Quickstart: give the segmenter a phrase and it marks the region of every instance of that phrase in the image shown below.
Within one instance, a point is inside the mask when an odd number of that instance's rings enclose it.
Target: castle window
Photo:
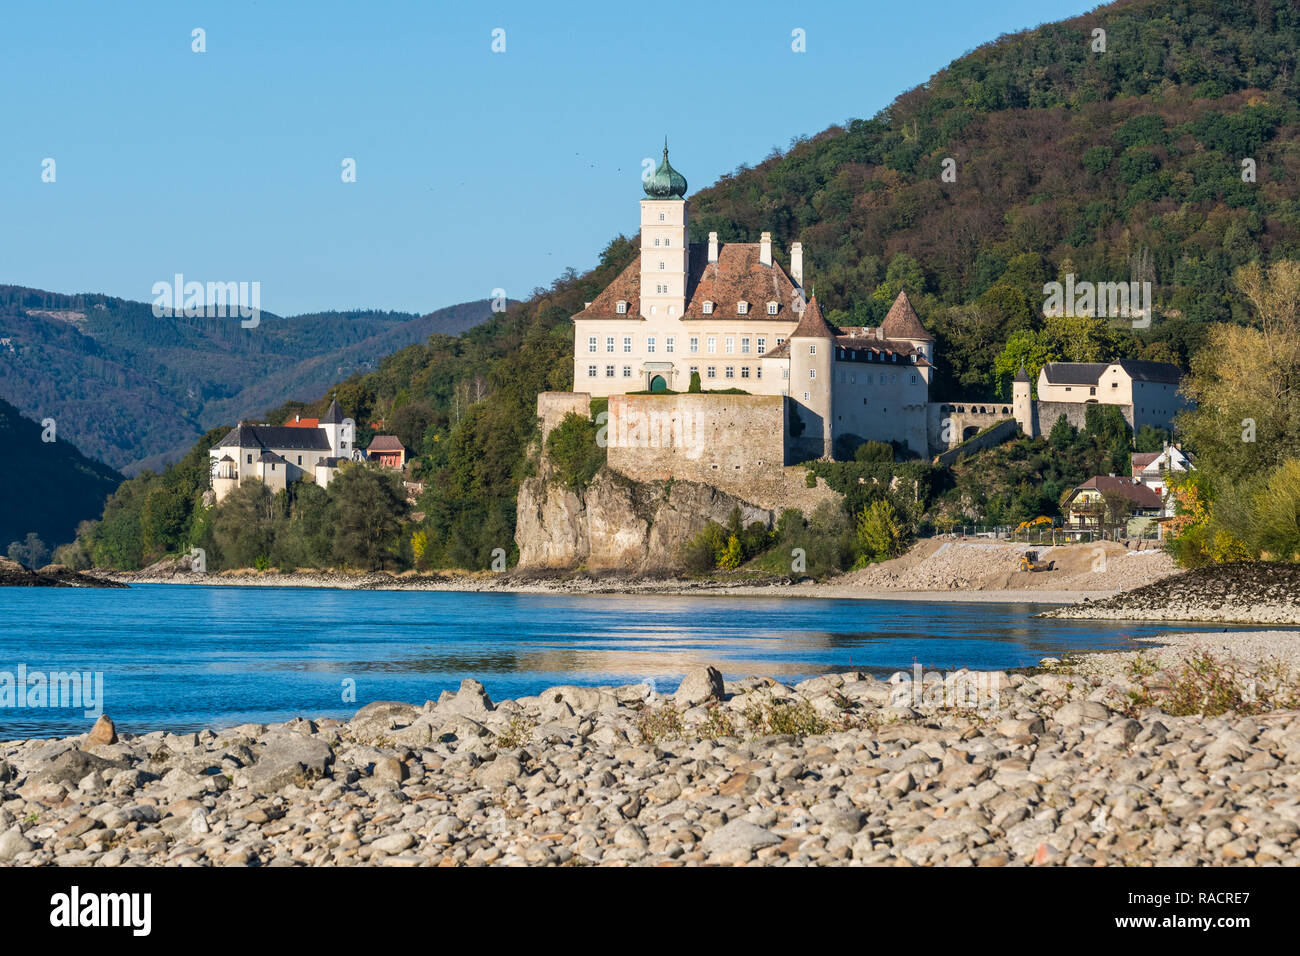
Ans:
[[[727,337],[725,340],[725,350],[726,354],[734,354],[734,345],[735,341],[734,337]]]
[[[810,397],[810,393],[806,391],[803,393],[803,397],[804,401],[808,401]]]
[[[665,270],[665,263],[661,260],[659,264],[659,268],[661,271]]]
[[[252,457],[251,453],[247,455],[247,462],[248,464],[252,464]]]
[[[615,377],[615,366],[611,365],[605,366],[605,376],[610,378]]]
[[[302,456],[300,455],[298,456],[297,457],[297,465],[300,466],[302,465]]]
[[[703,314],[708,315],[713,314],[714,307],[714,303],[711,301],[705,301],[702,308]]]
[[[730,379],[734,379],[734,367],[728,365],[725,369],[725,378]]]
[[[1090,395],[1095,395],[1096,393],[1096,387],[1090,387]]]
[[[660,246],[660,240],[661,239],[657,238],[654,240],[654,244],[656,247]]]
[[[767,314],[772,315],[776,315],[778,311],[778,303],[774,301],[767,303]]]
[[[652,354],[656,352],[656,339],[653,335],[647,338],[647,352]]]
[[[689,374],[694,375],[698,374],[699,370],[698,366],[693,365],[689,367]]]
[[[716,344],[717,342],[716,337],[711,336],[707,338],[707,354],[716,354]]]
[[[625,336],[623,339],[623,352],[629,355],[632,351],[632,336]]]
[[[750,337],[741,337],[741,354],[750,354]]]
[[[815,355],[817,351],[817,348],[815,343],[809,345],[809,355]]]
[[[628,305],[627,301],[621,300],[617,303],[617,314],[624,315],[622,314],[627,314],[628,309]]]
[[[632,370],[631,366],[623,366],[622,373],[623,378],[628,379],[632,378]]]
[[[749,303],[742,300],[737,305],[737,314],[744,315],[748,314]]]
[[[916,374],[912,374],[911,377],[911,384],[917,384],[918,378]]]
[[[810,380],[816,378],[816,369],[809,369],[809,376]]]
[[[665,338],[665,353],[674,353],[675,349],[675,338],[670,336]]]
[[[597,336],[590,336],[588,340],[588,351],[591,353],[595,353],[597,350]]]
[[[659,214],[659,221],[665,221],[665,215],[662,211]]]
[[[766,353],[766,341],[765,337],[758,337],[757,342],[757,354],[762,355]]]
[[[708,366],[706,369],[706,379],[716,379],[716,366]]]
[[[741,379],[748,379],[750,376],[750,367],[741,367]]]
[[[663,244],[667,248],[670,244],[670,239],[664,237]]]
[[[588,377],[596,377],[597,373],[597,366],[593,365],[589,365],[587,368],[587,373]]]
[[[696,335],[689,338],[689,352],[692,354],[698,354],[699,346],[699,339]]]
[[[779,336],[776,340],[777,347],[779,347],[785,343],[785,338]]]
[[[611,353],[615,351],[615,338],[612,336],[608,336],[606,339],[606,352]]]
[[[758,366],[756,369],[756,378],[761,380],[762,376],[762,367]]]
[[[782,368],[782,380],[789,380],[789,368]]]

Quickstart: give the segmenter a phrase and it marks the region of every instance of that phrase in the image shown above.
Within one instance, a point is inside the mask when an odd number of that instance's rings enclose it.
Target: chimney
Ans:
[[[803,285],[803,251],[801,242],[797,241],[791,244],[790,255],[790,267],[791,277],[795,285],[802,289]]]
[[[708,263],[716,263],[718,259],[718,236],[717,232],[710,232],[708,243]]]
[[[771,232],[762,232],[760,242],[760,264],[766,266],[772,266]]]

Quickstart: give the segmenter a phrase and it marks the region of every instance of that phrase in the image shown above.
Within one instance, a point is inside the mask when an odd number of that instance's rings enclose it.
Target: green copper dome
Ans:
[[[687,183],[684,177],[671,166],[668,160],[668,148],[665,140],[662,162],[652,176],[643,181],[643,189],[647,198],[658,200],[681,199],[687,190]]]

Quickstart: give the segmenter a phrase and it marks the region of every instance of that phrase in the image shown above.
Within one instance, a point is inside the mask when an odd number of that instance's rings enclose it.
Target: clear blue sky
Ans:
[[[855,117],[868,117],[963,53],[999,35],[1085,12],[1090,0],[651,3],[252,2],[86,2],[7,3],[0,29],[0,283],[151,300],[151,286],[179,272],[199,281],[260,281],[263,309],[281,313],[368,307],[423,312],[502,289],[522,298],[569,266],[586,270],[612,236],[637,230],[640,162],[658,154],[667,132],[674,162],[694,190],[800,136]],[[343,158],[356,158],[357,183],[340,182]],[[191,30],[205,29],[207,53],[191,53]],[[807,53],[791,52],[793,29],[806,30]],[[40,182],[44,158],[56,160],[56,183]],[[492,30],[506,30],[506,52],[492,53]]]

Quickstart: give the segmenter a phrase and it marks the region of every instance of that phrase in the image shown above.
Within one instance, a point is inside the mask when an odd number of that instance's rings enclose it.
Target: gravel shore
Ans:
[[[1167,647],[1060,662],[1028,674],[896,675],[890,683],[856,673],[823,676],[789,687],[759,677],[725,683],[712,667],[690,671],[672,696],[645,685],[601,688],[555,687],[534,697],[493,702],[475,680],[424,705],[372,702],[347,722],[300,720],[187,734],[117,735],[107,720],[83,737],[0,743],[0,862],[11,865],[750,865],[1295,864],[1300,846],[1300,713],[1296,694],[1300,636],[1281,633],[1241,635],[1173,637]]]

